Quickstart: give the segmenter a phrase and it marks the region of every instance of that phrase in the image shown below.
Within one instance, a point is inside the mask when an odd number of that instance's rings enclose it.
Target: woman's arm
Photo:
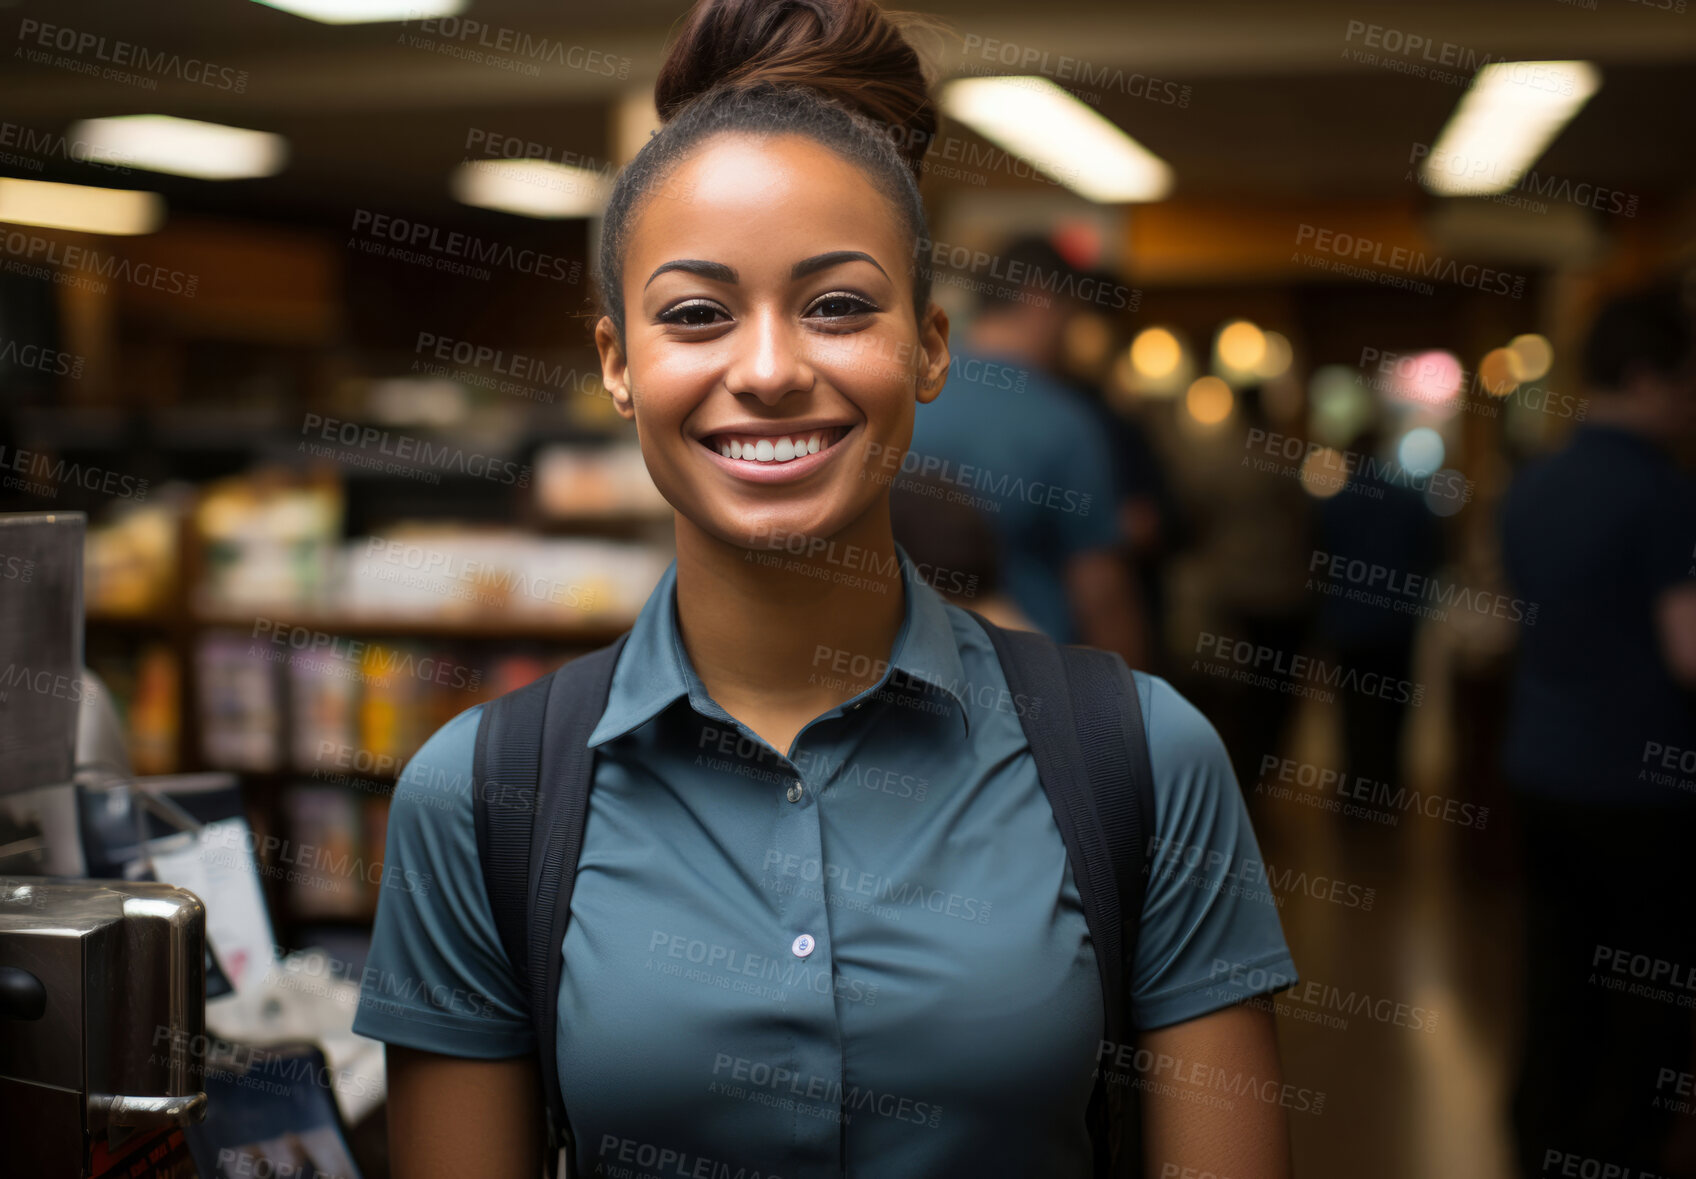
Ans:
[[[1289,1179],[1292,1174],[1286,1117],[1273,1014],[1268,1005],[1239,1003],[1184,1022],[1142,1033],[1139,1044],[1156,1062],[1172,1061],[1166,1068],[1152,1067],[1151,1081],[1160,1082],[1142,1093],[1143,1146],[1148,1179],[1197,1179],[1204,1175],[1222,1179]]]
[[[461,1058],[389,1044],[386,1048],[389,1145],[392,1174],[405,1179],[462,1179],[466,1176],[486,1176],[490,1179],[536,1179],[543,1174],[544,1129],[539,1068],[534,1055],[494,1060]]]

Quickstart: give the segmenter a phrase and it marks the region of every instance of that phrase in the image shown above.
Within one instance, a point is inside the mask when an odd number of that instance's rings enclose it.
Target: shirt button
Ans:
[[[811,935],[803,933],[797,936],[792,944],[792,950],[796,957],[806,958],[812,952],[816,944],[814,939]]]
[[[854,709],[859,709],[864,706],[865,701],[861,700],[853,704],[852,707]]]
[[[801,800],[803,793],[803,785],[798,781],[791,784],[787,791],[787,797],[790,802],[794,803]]]

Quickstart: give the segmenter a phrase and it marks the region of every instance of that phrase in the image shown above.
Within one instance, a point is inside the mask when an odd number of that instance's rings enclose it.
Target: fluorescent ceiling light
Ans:
[[[165,205],[159,193],[7,178],[0,178],[0,222],[114,235],[133,235],[155,232],[163,222]]]
[[[419,20],[454,15],[464,10],[465,0],[255,0],[269,7],[323,23],[334,24],[370,23],[388,21]]]
[[[1110,121],[1047,79],[1032,76],[959,79],[946,84],[941,101],[946,112],[999,146],[1029,162],[1088,199],[1102,203],[1144,202],[1162,199],[1171,188],[1173,175],[1169,166]]]
[[[275,134],[164,115],[135,115],[82,120],[73,126],[70,137],[87,142],[92,156],[148,170],[205,179],[235,179],[268,176],[281,170],[289,154],[286,140]]]
[[[455,199],[465,204],[536,218],[565,218],[593,216],[603,211],[611,185],[601,172],[534,159],[494,159],[462,163],[450,177],[450,190]]]
[[[1421,164],[1420,178],[1427,190],[1443,195],[1485,195],[1510,191],[1600,86],[1600,72],[1585,61],[1516,61],[1492,63],[1480,70],[1455,109],[1433,149]]]

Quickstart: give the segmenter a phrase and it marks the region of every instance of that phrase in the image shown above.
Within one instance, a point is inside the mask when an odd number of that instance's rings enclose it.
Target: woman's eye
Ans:
[[[661,313],[658,317],[662,323],[689,327],[708,326],[715,322],[714,317],[723,313],[721,308],[711,303],[699,302],[692,302],[678,305]]]
[[[876,306],[859,296],[844,292],[835,292],[820,297],[811,304],[808,309],[809,313],[817,313],[818,318],[844,318],[876,311]]]

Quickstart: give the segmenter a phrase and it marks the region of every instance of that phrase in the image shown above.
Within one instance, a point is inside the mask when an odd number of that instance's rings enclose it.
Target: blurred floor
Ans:
[[[1312,883],[1322,876],[1372,894],[1370,907],[1314,898],[1322,887],[1279,889],[1285,932],[1304,982],[1323,984],[1325,998],[1280,1005],[1279,1034],[1286,1081],[1326,1094],[1322,1114],[1290,1113],[1297,1177],[1308,1179],[1510,1179],[1513,1154],[1506,1114],[1516,1056],[1520,933],[1509,817],[1496,806],[1482,830],[1409,812],[1396,827],[1383,827],[1306,806],[1256,797],[1253,782],[1244,782],[1267,864],[1297,868]],[[1439,642],[1422,643],[1415,679],[1430,686],[1430,695],[1409,721],[1405,781],[1416,790],[1471,795],[1449,788],[1470,770],[1457,767],[1448,658]],[[1287,755],[1318,767],[1339,765],[1336,709],[1309,701],[1295,715]],[[1346,1027],[1330,1026],[1313,1018],[1335,1000],[1331,1022],[1346,1020]],[[1358,1010],[1368,1004],[1391,1017],[1377,1019]],[[1427,1031],[1407,1025],[1426,1021],[1420,1010],[1435,1014]]]

